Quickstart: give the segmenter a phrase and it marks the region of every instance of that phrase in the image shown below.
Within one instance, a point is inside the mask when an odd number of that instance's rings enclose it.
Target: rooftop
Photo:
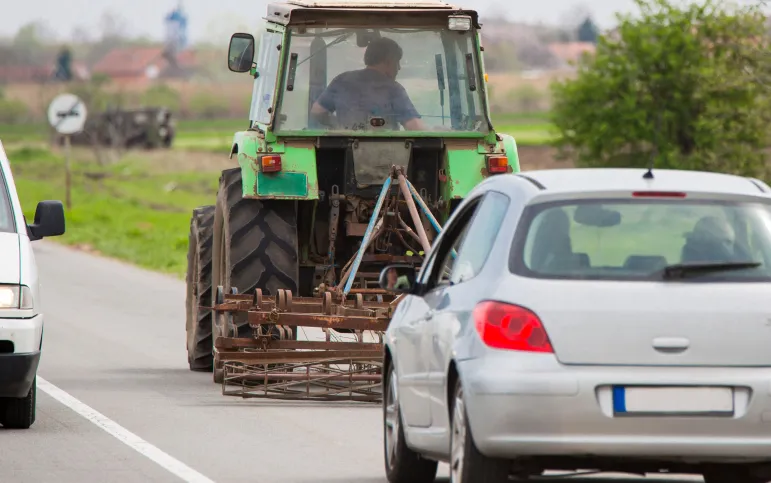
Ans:
[[[525,171],[520,174],[542,186],[543,193],[568,193],[602,191],[643,191],[706,192],[718,194],[729,194],[751,196],[771,196],[768,186],[762,182],[745,177],[723,173],[683,170],[653,169],[653,179],[642,178],[648,169],[636,168],[573,168],[571,169],[560,169]]]

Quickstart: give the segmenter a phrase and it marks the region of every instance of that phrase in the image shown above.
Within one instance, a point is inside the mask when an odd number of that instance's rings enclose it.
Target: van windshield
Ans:
[[[662,275],[679,264],[686,267],[723,266],[721,270],[702,270],[690,278],[695,281],[771,281],[771,206],[765,204],[699,200],[666,200],[636,199],[632,200],[575,200],[530,206],[527,211],[520,233],[516,237],[511,262],[512,271],[520,275],[541,278],[608,280],[662,280]]]
[[[14,222],[13,213],[11,209],[9,192],[3,172],[0,169],[0,232],[13,233],[16,231]]]
[[[473,30],[461,32],[438,28],[384,28],[377,30],[291,27],[288,44],[289,52],[282,81],[281,100],[277,110],[276,132],[315,130],[348,133],[352,131],[361,132],[425,131],[487,133],[483,98],[484,94],[475,45],[475,34]]]

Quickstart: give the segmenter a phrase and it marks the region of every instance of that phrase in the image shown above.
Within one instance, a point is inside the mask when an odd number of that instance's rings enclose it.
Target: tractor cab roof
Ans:
[[[389,23],[381,18],[384,13],[393,18],[404,16],[417,16],[418,19],[439,14],[448,15],[466,15],[470,16],[475,27],[479,28],[477,11],[466,9],[445,2],[441,0],[286,0],[269,4],[266,20],[284,25],[297,24],[308,25],[338,20],[348,23],[354,18],[365,19],[369,18],[373,15],[380,15],[380,23]],[[365,24],[371,23],[364,20]]]
[[[384,0],[380,1],[374,0],[289,0],[285,3],[301,7],[310,8],[376,8],[382,9],[399,8],[437,9],[435,8],[448,9],[456,9],[458,8],[440,0],[422,0],[418,1],[410,0]]]

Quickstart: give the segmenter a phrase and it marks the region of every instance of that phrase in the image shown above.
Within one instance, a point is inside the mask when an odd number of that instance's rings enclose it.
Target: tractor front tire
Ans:
[[[200,306],[210,306],[212,297],[212,248],[215,205],[196,208],[191,216],[186,280],[187,286],[186,309],[187,318],[186,322],[188,361],[191,371],[211,371],[213,366],[212,310]]]
[[[214,219],[214,238],[212,283],[215,287],[222,286],[225,294],[231,293],[231,288],[236,287],[241,294],[254,294],[256,289],[260,288],[265,296],[274,296],[279,289],[290,290],[295,296],[298,292],[299,280],[299,267],[296,202],[291,200],[260,200],[243,198],[241,167],[222,171]],[[227,326],[224,315],[213,317],[215,337],[252,337],[246,314],[233,314],[237,333],[232,333]],[[220,382],[217,371],[222,368],[215,367],[215,382]]]

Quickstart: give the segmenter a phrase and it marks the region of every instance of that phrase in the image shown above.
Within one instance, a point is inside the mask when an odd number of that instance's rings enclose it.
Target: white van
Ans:
[[[28,428],[35,422],[36,396],[36,376],[42,348],[43,322],[44,317],[40,309],[40,289],[37,266],[31,242],[46,237],[62,235],[65,230],[64,210],[61,201],[41,201],[37,206],[34,223],[27,225],[18,197],[7,156],[0,141],[0,424],[6,428]]]

